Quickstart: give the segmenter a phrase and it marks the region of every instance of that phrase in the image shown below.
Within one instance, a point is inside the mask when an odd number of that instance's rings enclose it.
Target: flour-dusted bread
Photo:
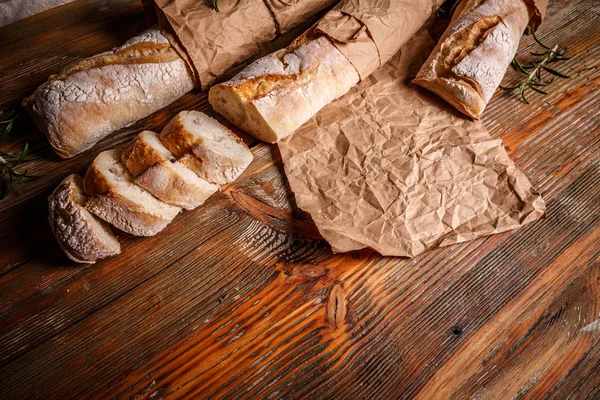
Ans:
[[[217,191],[219,187],[204,180],[182,164],[176,161],[174,156],[162,144],[159,139],[158,134],[150,131],[144,131],[138,135],[128,147],[122,152],[121,159],[135,178],[134,182],[166,203],[191,210],[203,204],[205,200]]]
[[[85,209],[86,196],[83,191],[83,182],[80,176],[73,174],[63,180],[48,199],[49,215],[49,221],[51,229],[60,247],[71,260],[81,263],[93,263],[98,260],[114,255],[120,254],[120,245],[108,224],[95,216]]]
[[[164,203],[142,188],[134,183],[134,179],[120,159],[120,150],[109,150],[99,154],[87,171],[84,180],[84,186],[85,192],[89,197],[86,203],[86,208],[99,217],[125,232],[138,236],[152,236],[159,232],[167,226],[179,212],[181,208]]]
[[[33,117],[38,127],[47,137],[52,147],[60,157],[69,158],[90,148],[107,135],[132,123],[166,106],[193,89],[194,85],[186,64],[157,28],[152,28],[112,50],[77,62],[66,68],[57,75],[53,75],[30,96],[23,101],[23,105]]]
[[[258,60],[246,67],[230,81],[219,84],[210,89],[209,100],[214,109],[227,118],[230,122],[261,140],[273,143],[289,135],[319,111],[324,106],[344,94],[359,81],[359,74],[348,60],[325,36],[309,32],[300,37],[286,48]]]
[[[214,184],[226,184],[232,182],[243,172],[253,159],[252,153],[241,139],[217,121],[203,113],[195,111],[183,111],[170,121],[160,134],[160,140],[179,160],[183,164],[204,179]]]
[[[465,114],[474,118],[479,118],[498,86],[517,50],[520,39],[534,11],[522,0],[462,0],[456,8],[451,23],[413,82],[437,94]]]

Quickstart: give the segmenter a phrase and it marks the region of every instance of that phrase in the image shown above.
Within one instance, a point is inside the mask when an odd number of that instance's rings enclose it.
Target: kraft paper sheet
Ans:
[[[508,156],[500,139],[493,139],[481,122],[462,118],[453,108],[434,96],[409,83],[434,46],[428,34],[421,31],[389,62],[338,100],[328,105],[294,134],[279,143],[285,171],[299,207],[310,213],[321,234],[337,253],[371,247],[384,255],[413,257],[429,250],[516,228],[540,218],[545,214],[545,203],[526,177]]]

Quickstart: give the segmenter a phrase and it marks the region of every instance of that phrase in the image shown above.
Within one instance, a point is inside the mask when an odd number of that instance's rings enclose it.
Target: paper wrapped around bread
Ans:
[[[384,255],[415,256],[428,250],[515,228],[540,218],[545,212],[545,203],[525,176],[509,158],[500,140],[492,138],[480,122],[463,118],[439,98],[408,83],[434,45],[428,34],[424,33],[416,36],[388,63],[342,97],[326,107],[291,136],[279,142],[285,172],[299,207],[309,213],[322,235],[337,253],[370,247]]]
[[[207,88],[216,79],[228,71],[235,65],[258,53],[266,43],[306,22],[312,17],[335,4],[339,0],[238,0],[234,1],[222,0],[218,2],[218,12],[211,7],[208,1],[198,0],[144,0],[147,11],[156,13],[160,27],[171,43],[188,62],[193,70],[197,87]]]
[[[419,72],[414,82],[419,85],[439,95],[463,113],[477,119],[481,114],[497,88],[517,50],[521,36],[529,23],[539,24],[545,12],[547,0],[539,0],[528,2],[521,0],[462,0],[457,6],[450,24],[437,45]]]
[[[33,117],[38,127],[47,137],[54,151],[62,158],[72,157],[94,146],[97,142],[113,132],[129,125],[170,104],[197,86],[205,87],[216,78],[255,53],[279,35],[306,22],[324,9],[333,5],[336,0],[299,0],[289,3],[277,0],[267,1],[260,0],[220,1],[221,12],[214,11],[205,1],[187,0],[158,1],[164,35],[158,27],[152,28],[110,51],[78,61],[52,76],[29,97],[23,100],[23,104]]]
[[[229,81],[211,87],[209,100],[214,109],[223,115],[232,123],[263,141],[276,142],[292,133],[327,104],[344,94],[360,80],[366,77],[389,60],[443,2],[442,0],[420,0],[402,1],[380,0],[344,0],[331,10],[310,30],[284,49],[256,61],[247,67]]]

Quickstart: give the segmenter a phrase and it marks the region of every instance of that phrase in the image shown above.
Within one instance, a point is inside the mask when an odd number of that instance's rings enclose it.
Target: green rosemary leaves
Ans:
[[[0,193],[0,200],[4,199],[9,193],[14,182],[18,181],[22,182],[27,179],[34,179],[40,176],[28,174],[28,169],[21,172],[17,169],[18,166],[35,159],[28,156],[29,147],[27,142],[20,153],[14,154],[0,151],[0,176],[4,182],[2,182],[3,189]],[[14,122],[19,115],[15,110],[5,113],[0,113],[0,125],[5,125],[0,135],[0,142],[6,139],[11,132]],[[6,178],[3,177],[7,174]]]
[[[526,104],[530,104],[526,97],[526,93],[528,89],[545,95],[548,93],[541,88],[549,85],[554,79],[554,77],[558,77],[567,79],[571,77],[547,66],[550,64],[559,61],[569,60],[570,58],[566,57],[567,48],[566,47],[559,51],[557,45],[550,47],[542,43],[535,34],[535,30],[532,26],[531,33],[536,43],[546,50],[542,52],[530,52],[531,55],[538,58],[525,65],[519,62],[516,56],[511,63],[515,69],[526,76],[521,82],[509,87],[500,86],[501,89],[515,93],[521,96],[521,101]],[[551,79],[547,80],[542,79],[542,71],[554,76]]]

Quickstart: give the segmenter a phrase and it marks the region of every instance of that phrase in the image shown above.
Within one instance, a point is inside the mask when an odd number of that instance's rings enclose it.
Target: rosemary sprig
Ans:
[[[526,91],[530,89],[546,96],[547,92],[539,88],[547,86],[554,81],[554,77],[546,81],[542,79],[542,70],[554,76],[567,79],[571,77],[549,67],[548,64],[559,61],[569,60],[570,58],[566,57],[567,47],[559,51],[558,45],[550,47],[542,43],[537,37],[535,33],[535,28],[531,27],[531,33],[536,43],[546,50],[542,52],[530,52],[530,54],[536,57],[542,57],[532,61],[528,64],[524,65],[517,60],[516,56],[512,61],[512,66],[519,72],[527,76],[522,82],[508,87],[500,86],[501,89],[515,93],[521,96],[521,101],[526,104],[530,104],[525,95]]]
[[[35,179],[40,177],[37,175],[29,174],[27,169],[21,172],[17,169],[18,166],[33,160],[36,158],[34,157],[28,157],[29,146],[27,142],[22,151],[18,154],[14,154],[0,151],[0,175],[8,174],[7,180],[4,185],[4,188],[0,194],[0,200],[4,199],[9,193],[12,188],[13,183],[16,181],[22,182],[27,179]],[[14,122],[19,115],[19,113],[14,110],[6,113],[0,113],[0,124],[6,125],[0,135],[0,142],[6,139],[11,132]]]
[[[209,6],[215,10],[217,12],[219,12],[220,11],[218,7],[218,0],[208,0]]]

